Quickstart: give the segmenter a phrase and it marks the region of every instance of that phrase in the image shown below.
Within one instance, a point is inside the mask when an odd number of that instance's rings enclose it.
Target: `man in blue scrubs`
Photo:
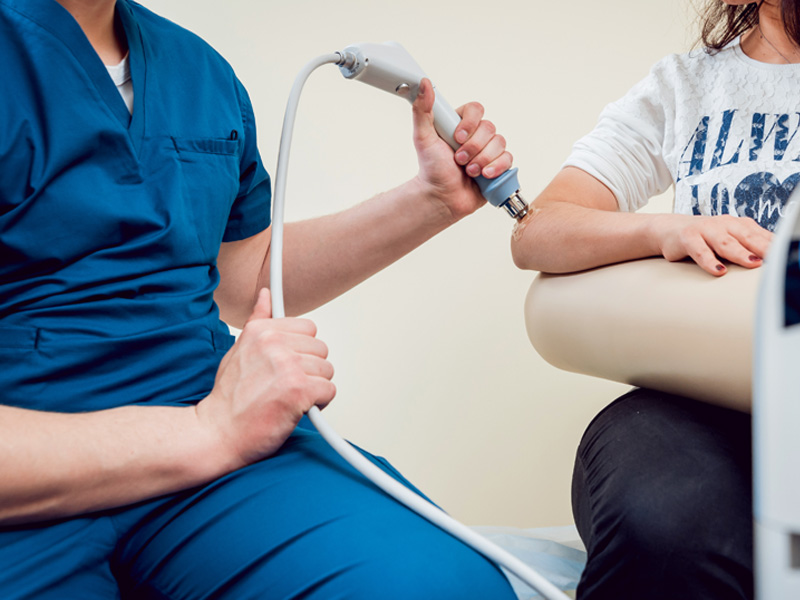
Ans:
[[[374,489],[345,465],[301,418],[311,405],[324,407],[335,395],[327,349],[310,321],[297,318],[271,319],[268,277],[270,188],[258,151],[252,104],[228,64],[199,38],[127,0],[0,0],[0,58],[4,92],[0,98],[0,483],[0,598],[45,598],[511,598],[513,593],[500,572],[483,558]],[[338,215],[290,225],[286,237],[286,305],[291,314],[303,313],[345,291],[484,204],[467,174],[494,177],[510,167],[511,157],[476,103],[465,106],[457,138],[463,145],[455,157],[431,127],[432,88],[426,83],[413,111],[420,173],[410,182]],[[245,329],[235,345],[221,319]],[[387,462],[370,456],[375,464],[402,480]]]

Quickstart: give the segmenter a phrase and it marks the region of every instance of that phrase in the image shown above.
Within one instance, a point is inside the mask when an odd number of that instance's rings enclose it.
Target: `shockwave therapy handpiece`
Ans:
[[[343,61],[339,66],[341,72],[346,78],[362,82],[403,98],[413,103],[418,94],[421,81],[426,75],[403,46],[395,42],[363,43],[348,46],[342,51]],[[528,211],[528,205],[521,195],[517,176],[518,168],[512,168],[496,178],[490,179],[480,176],[474,178],[485,198],[493,206],[504,208],[512,218],[521,220]],[[434,125],[438,133],[455,151],[460,145],[454,140],[454,133],[461,118],[437,90],[433,107]]]
[[[413,101],[417,94],[424,73],[405,50],[397,43],[354,45],[343,51],[320,56],[307,63],[297,75],[288,100],[283,125],[275,177],[270,254],[270,283],[273,318],[285,317],[283,291],[282,260],[284,211],[288,164],[295,118],[303,86],[312,72],[322,65],[333,64],[338,65],[346,77],[367,83]],[[352,466],[383,491],[507,570],[548,600],[569,600],[564,593],[535,570],[473,529],[463,525],[374,465],[333,430],[323,417],[318,407],[314,406],[306,414],[325,440]],[[519,220],[526,214],[528,206],[519,194],[519,186],[515,168],[494,179],[476,178],[484,196],[493,206],[504,207],[511,216]],[[454,148],[458,148],[452,136],[460,119],[437,92],[434,108],[434,124],[438,133]]]

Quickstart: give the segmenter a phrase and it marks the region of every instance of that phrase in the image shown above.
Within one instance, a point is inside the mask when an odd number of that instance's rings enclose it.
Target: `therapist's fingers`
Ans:
[[[424,147],[439,140],[433,124],[434,119],[432,110],[435,99],[435,93],[432,85],[429,79],[423,78],[420,84],[418,95],[412,106],[412,116],[414,128],[415,143],[419,146],[421,143]]]
[[[495,125],[491,121],[482,119],[467,141],[456,151],[455,159],[458,164],[465,167],[466,173],[472,177],[480,175],[490,178],[498,176],[509,168],[514,160],[511,154],[506,152],[506,139],[501,135],[497,133]]]
[[[463,146],[475,133],[481,124],[485,111],[484,107],[478,102],[470,102],[456,109],[456,113],[462,118],[457,126],[454,134],[454,138],[457,143]]]
[[[268,288],[263,288],[259,291],[256,303],[250,317],[248,319],[247,323],[259,319],[268,319],[272,318],[272,312],[271,293]]]
[[[328,361],[317,356],[306,355],[301,358],[302,369],[308,376],[320,377],[329,380],[333,379],[334,371],[333,365]]]
[[[311,395],[314,399],[313,406],[317,407],[321,410],[325,408],[335,398],[337,391],[335,384],[328,378],[324,377],[309,377],[309,387]],[[312,407],[309,405],[306,412]]]
[[[485,120],[481,120],[477,125],[472,134],[467,141],[462,144],[456,152],[456,162],[463,166],[474,161],[482,151],[484,151],[493,142],[499,142],[504,149],[506,141],[501,137],[496,136],[496,128],[492,122]]]
[[[513,158],[511,154],[505,150],[506,145],[505,140],[502,136],[496,135],[479,153],[469,164],[466,169],[468,174],[472,176],[482,175],[488,178],[496,177],[510,168],[513,162]]]

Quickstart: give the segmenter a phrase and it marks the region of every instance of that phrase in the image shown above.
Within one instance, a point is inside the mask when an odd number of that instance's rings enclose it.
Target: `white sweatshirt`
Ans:
[[[702,50],[667,57],[655,65],[648,76],[631,89],[624,97],[604,109],[594,130],[576,143],[565,165],[578,167],[602,181],[615,194],[621,211],[635,211],[671,185],[675,186],[675,213],[708,215],[727,214],[752,217],[768,230],[773,230],[789,195],[800,178],[800,65],[774,65],[756,61],[744,55],[737,40],[716,54],[711,55]]]

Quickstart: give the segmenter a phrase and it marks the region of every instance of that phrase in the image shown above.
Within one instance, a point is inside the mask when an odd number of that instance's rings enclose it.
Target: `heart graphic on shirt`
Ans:
[[[747,176],[738,184],[734,192],[735,208],[736,214],[753,218],[757,222],[769,231],[774,231],[776,226],[790,195],[800,180],[800,173],[792,174],[782,182],[772,173],[764,172],[758,172]]]

